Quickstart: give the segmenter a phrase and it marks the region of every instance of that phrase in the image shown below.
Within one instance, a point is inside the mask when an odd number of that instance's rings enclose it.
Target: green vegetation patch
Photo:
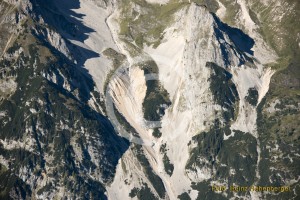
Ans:
[[[137,199],[142,200],[158,200],[158,199],[151,191],[147,184],[148,183],[144,183],[142,187],[142,188],[138,189],[140,188],[133,188],[129,194],[129,198],[130,197],[132,198],[137,197]]]
[[[238,1],[226,0],[219,0],[226,8],[226,13],[224,18],[224,22],[225,22],[231,26],[235,26],[237,16],[239,12],[240,7],[238,3],[236,2]]]
[[[212,200],[210,199],[217,200],[228,200],[229,197],[227,198],[223,196],[220,194],[213,192],[211,188],[210,183],[209,181],[203,181],[205,182],[200,182],[198,183],[192,182],[192,186],[191,184],[192,189],[197,190],[198,192],[198,198],[197,196],[196,200],[204,200],[202,199],[208,200]]]
[[[31,190],[29,185],[28,185],[15,175],[13,174],[11,170],[7,170],[4,166],[0,164],[0,199],[11,199],[12,196],[25,199],[28,198],[28,200],[31,196],[32,191]]]
[[[121,18],[119,22],[120,26],[120,35],[124,37],[128,41],[136,44],[141,49],[145,43],[149,46],[150,45],[158,46],[163,38],[163,32],[167,27],[173,20],[173,14],[190,3],[175,0],[171,0],[168,4],[151,4],[144,0],[123,0],[120,5],[121,11]]]
[[[80,198],[105,199],[105,189],[102,184],[112,180],[118,160],[129,144],[122,139],[118,137],[109,121],[103,116],[89,107],[88,102],[92,93],[100,95],[94,89],[95,85],[92,79],[82,68],[75,65],[61,53],[53,48],[49,48],[48,44],[43,39],[31,35],[26,38],[20,37],[8,51],[15,52],[21,45],[24,50],[15,60],[2,59],[0,66],[11,69],[0,78],[7,78],[4,76],[13,76],[18,84],[16,92],[9,98],[0,103],[0,111],[5,111],[6,115],[2,120],[7,122],[0,124],[0,139],[23,141],[30,139],[32,143],[32,153],[23,148],[10,150],[5,149],[0,146],[0,154],[8,161],[14,160],[7,171],[1,170],[0,176],[6,186],[1,189],[0,199],[8,199],[6,195],[12,190],[22,192],[21,198],[25,194],[30,199],[30,187],[12,175],[17,174],[21,168],[26,167],[31,176],[40,177],[44,171],[49,178],[55,181],[40,189],[38,193],[46,192],[60,183],[64,185],[68,191]],[[87,150],[87,146],[92,146],[103,162],[99,163],[99,169],[91,160],[91,156]],[[101,174],[102,183],[86,178],[85,171]],[[79,160],[75,152],[75,148],[81,152],[83,159]],[[53,157],[53,161],[47,162],[46,156]],[[75,137],[78,147],[71,144]],[[99,146],[100,140],[105,146]],[[25,38],[28,43],[22,43]],[[64,85],[69,85],[68,90]],[[37,29],[42,28],[35,25]]]
[[[248,93],[249,94],[245,97],[246,101],[248,101],[252,106],[256,106],[258,102],[258,91],[254,88],[249,88]]]
[[[171,104],[167,90],[165,90],[159,80],[147,80],[146,83],[147,89],[145,98],[143,104],[143,108],[144,118],[149,121],[160,121],[162,117],[165,113],[165,111]],[[157,75],[159,73],[158,68],[155,62],[153,61],[147,61],[149,62],[145,62],[140,65],[141,69],[143,70],[145,75],[151,74],[155,74]],[[154,128],[156,129],[153,129],[153,136],[156,137],[160,137],[161,133],[158,128]]]
[[[107,74],[104,85],[103,89],[105,93],[106,92],[107,86],[116,69],[126,60],[126,56],[118,52],[111,48],[107,48],[101,53],[113,62],[113,69]]]
[[[144,171],[148,179],[149,180],[156,191],[160,198],[164,198],[166,193],[166,191],[163,183],[159,176],[154,173],[148,160],[144,154],[142,147],[143,146],[138,145],[134,145],[134,151],[137,158],[143,167],[144,169]]]
[[[174,166],[170,161],[168,156],[167,155],[167,149],[166,144],[162,144],[160,148],[160,153],[163,154],[163,160],[165,172],[170,176],[172,176],[174,170]]]
[[[230,187],[233,183],[239,185],[250,186],[255,182],[258,154],[256,149],[257,145],[256,139],[250,134],[235,130],[234,135],[225,140],[224,139],[224,134],[228,131],[228,127],[221,128],[217,119],[209,131],[200,133],[200,134],[193,137],[193,141],[198,145],[190,151],[190,158],[186,165],[187,171],[196,172],[196,168],[200,169],[205,168],[210,172],[211,178],[207,180],[207,182],[194,183],[191,188],[196,188],[199,192],[199,198],[202,198],[204,194],[210,197],[217,195],[211,189],[210,182],[215,181],[222,182],[226,181],[228,183],[227,187]],[[229,198],[235,195],[230,190],[226,191]],[[240,195],[245,195],[245,193],[237,193]],[[204,189],[209,187],[209,190]]]
[[[299,167],[300,163],[300,159],[291,152],[299,152],[300,140],[300,133],[299,120],[300,116],[299,112],[300,82],[300,76],[299,72],[300,66],[299,62],[293,62],[284,69],[276,73],[272,78],[270,85],[269,91],[258,106],[257,111],[258,115],[257,120],[257,130],[259,135],[259,139],[261,143],[261,155],[262,159],[260,163],[261,184],[268,184],[272,183],[278,185],[282,185],[286,180],[299,175],[300,171]],[[278,199],[292,199],[295,194],[291,193],[283,193],[279,195]],[[275,110],[270,113],[266,110],[271,105],[269,104],[278,98],[279,102],[275,107]],[[290,186],[294,188],[299,187],[299,183],[298,182]],[[280,159],[272,159],[276,156],[280,156]],[[266,169],[270,169],[272,166],[273,170],[264,170]],[[268,196],[268,198],[274,198],[274,196]],[[300,195],[298,191],[295,195]]]
[[[159,128],[154,128],[153,131],[152,135],[157,138],[160,138],[162,135],[161,130],[160,132]]]
[[[188,193],[186,192],[183,193],[177,196],[179,197],[176,197],[180,200],[191,200],[191,199]]]
[[[224,108],[228,110],[227,111],[223,111],[223,116],[226,122],[228,122],[231,120],[236,119],[234,118],[238,116],[235,112],[237,109],[239,98],[237,90],[235,84],[231,81],[232,76],[229,72],[214,63],[208,62],[205,67],[209,67],[212,71],[211,77],[209,78],[210,84],[210,88],[214,98],[214,101]]]
[[[193,2],[197,4],[198,5],[207,7],[209,10],[209,11],[214,13],[219,9],[219,5],[217,1],[213,0],[194,0],[190,1]]]
[[[163,115],[164,115],[165,109],[171,105],[171,101],[170,101],[168,92],[163,88],[159,80],[150,80],[146,82],[147,89],[145,98],[143,104],[144,114],[144,118],[149,121],[160,121]],[[153,73],[158,74],[158,68],[155,62],[153,61],[148,61],[150,62],[143,63],[141,67],[144,71],[145,75]]]

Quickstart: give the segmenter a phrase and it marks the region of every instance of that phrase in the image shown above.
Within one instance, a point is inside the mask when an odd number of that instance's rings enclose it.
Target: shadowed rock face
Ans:
[[[247,1],[219,0],[166,1],[150,0],[95,1],[91,0],[69,1],[48,0],[0,1],[0,72],[0,181],[0,199],[142,199],[226,199],[230,198],[261,199],[290,199],[298,197],[299,177],[299,74],[299,26],[290,20],[298,15],[299,4],[292,0]],[[233,185],[290,186],[293,191],[278,194],[257,192],[235,192],[228,190],[218,193],[211,190],[212,185],[229,187]],[[110,110],[106,108],[105,91],[112,95],[113,106]],[[121,137],[123,130],[118,135],[116,127],[129,132],[129,141]],[[113,112],[119,123],[114,128]],[[147,80],[149,73],[158,80]]]
[[[23,3],[20,7],[2,2],[1,4],[13,9],[10,14],[1,18],[11,16],[11,22],[14,26],[1,25],[1,33],[10,32],[14,33],[1,58],[1,80],[9,87],[10,80],[17,85],[17,89],[6,96],[1,96],[0,108],[1,112],[0,138],[1,182],[1,199],[28,199],[35,198],[40,199],[51,198],[85,198],[106,199],[104,185],[112,181],[118,161],[128,147],[128,143],[117,135],[108,119],[101,112],[100,94],[96,88],[93,80],[83,65],[87,59],[100,56],[96,52],[71,44],[70,39],[84,41],[89,33],[93,30],[83,25],[79,19],[83,16],[77,15],[77,21],[72,10],[80,7],[79,1],[64,5],[64,10],[69,11],[67,19],[53,1],[32,1]],[[31,9],[23,10],[25,3]],[[21,17],[16,20],[17,12]],[[90,98],[94,98],[91,104]]]

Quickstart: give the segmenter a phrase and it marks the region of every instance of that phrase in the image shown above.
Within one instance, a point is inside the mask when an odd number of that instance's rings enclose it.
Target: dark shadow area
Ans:
[[[42,44],[50,49],[54,55],[64,59],[63,63],[68,63],[63,69],[70,75],[71,84],[72,89],[79,88],[79,95],[82,101],[86,102],[91,98],[90,94],[94,88],[94,84],[88,84],[87,80],[86,82],[81,81],[80,77],[83,76],[92,82],[93,80],[87,69],[83,67],[86,61],[91,58],[99,57],[100,55],[96,52],[72,43],[68,40],[73,40],[82,43],[88,38],[88,34],[94,32],[94,30],[86,26],[80,20],[85,16],[82,14],[78,14],[72,10],[80,8],[80,2],[77,0],[68,1],[50,0],[32,0],[32,4],[34,13],[31,13],[36,22],[37,30],[32,32],[40,40]],[[58,33],[63,38],[66,43],[67,49],[70,51],[72,58],[68,58],[49,43],[47,37],[48,32],[47,28]],[[38,23],[40,20],[44,21],[46,25]],[[72,76],[76,76],[75,80],[79,78],[76,82]],[[76,64],[74,64],[74,60],[76,60]],[[66,60],[72,61],[68,62]],[[76,69],[71,69],[71,67]]]
[[[47,0],[32,0],[33,8],[36,21],[39,21],[41,17],[51,30],[52,29],[58,33],[66,40],[66,44],[68,48],[71,52],[76,61],[78,66],[83,66],[86,60],[100,56],[98,53],[91,50],[69,42],[69,40],[77,41],[82,43],[88,38],[88,34],[94,32],[94,30],[84,25],[81,20],[85,16],[82,14],[78,14],[72,10],[81,8],[79,0],[65,1],[53,0],[55,1]]]
[[[218,25],[218,28],[222,31],[228,34],[228,35],[238,49],[251,55],[253,55],[254,52],[251,50],[255,43],[255,41],[248,35],[241,30],[237,28],[232,27],[222,22],[214,13],[214,18]]]
[[[253,56],[254,52],[251,50],[255,43],[255,41],[241,30],[237,28],[232,27],[222,22],[213,12],[212,14],[218,26],[214,28],[216,33],[216,36],[219,41],[221,40],[225,40],[223,33],[223,32],[227,34],[228,35],[230,40],[234,43],[234,46],[231,46],[232,49],[237,50],[236,54],[240,54],[244,57],[244,61],[239,64],[243,64],[247,61],[251,61],[252,63],[252,59],[248,56],[249,55]],[[226,64],[228,64],[228,55],[224,46],[221,46],[222,53]],[[247,55],[245,53],[249,54]]]

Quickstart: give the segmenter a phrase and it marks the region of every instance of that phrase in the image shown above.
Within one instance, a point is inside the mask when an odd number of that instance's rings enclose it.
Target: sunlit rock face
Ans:
[[[0,2],[0,56],[0,176],[4,181],[0,185],[4,192],[0,193],[0,199],[184,199],[292,199],[300,195],[296,189],[299,185],[299,123],[299,64],[299,24],[292,22],[298,14],[299,3],[295,1],[245,1],[241,0],[183,1],[126,0],[122,1],[91,0],[69,1],[44,1],[36,0],[20,1],[6,0]],[[230,190],[230,186],[289,186],[291,191],[279,193],[251,191],[237,192]],[[219,186],[225,190],[213,191],[211,186]]]

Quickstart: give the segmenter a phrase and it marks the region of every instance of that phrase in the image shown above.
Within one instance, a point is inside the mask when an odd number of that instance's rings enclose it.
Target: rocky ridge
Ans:
[[[0,185],[4,192],[3,197],[24,198],[33,197],[37,199],[47,198],[146,199],[222,199],[237,198],[254,199],[295,198],[298,194],[299,172],[296,167],[299,160],[297,156],[299,139],[297,120],[299,85],[297,53],[299,46],[287,45],[292,39],[298,40],[297,31],[292,31],[289,37],[281,37],[291,25],[283,20],[297,16],[297,3],[291,0],[273,1],[233,1],[227,0],[209,1],[145,1],[141,0],[127,1],[95,1],[87,0],[68,2],[31,0],[33,1],[1,1],[1,8],[9,11],[0,16],[2,33],[5,42],[1,46],[1,105],[0,109],[1,129],[1,175],[6,181]],[[213,184],[229,186],[234,185],[290,185],[293,192],[276,194],[252,192],[236,192],[228,191],[216,193],[210,190]],[[107,107],[107,95],[112,97],[113,107]],[[270,29],[278,33],[278,39],[268,32]],[[290,5],[279,9],[277,4]],[[281,82],[280,87],[276,87],[276,81]],[[272,12],[279,15],[272,18]],[[120,135],[130,140],[130,144]],[[290,83],[284,80],[291,77]]]

